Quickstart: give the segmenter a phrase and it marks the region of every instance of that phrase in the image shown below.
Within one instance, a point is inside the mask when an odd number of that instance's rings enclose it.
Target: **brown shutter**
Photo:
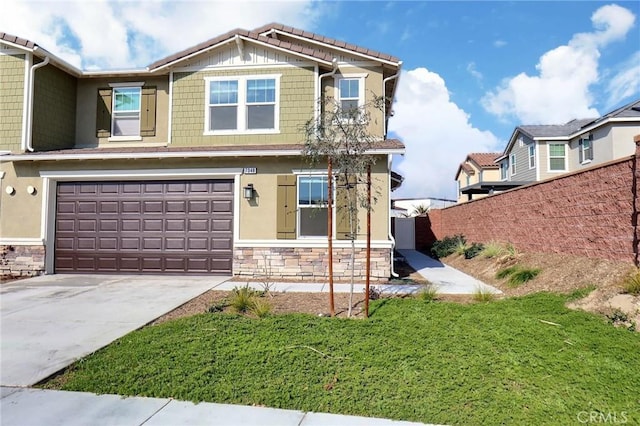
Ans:
[[[109,137],[111,134],[111,120],[112,98],[112,89],[108,88],[98,89],[96,121],[96,135],[98,138]]]
[[[341,240],[350,240],[351,232],[349,220],[348,199],[348,191],[345,187],[343,176],[336,177],[336,202],[335,206],[336,218],[336,239]]]
[[[296,239],[296,217],[297,215],[296,175],[279,175],[277,178],[277,239]]]
[[[141,113],[140,136],[155,136],[156,132],[156,87],[143,87],[141,93]]]

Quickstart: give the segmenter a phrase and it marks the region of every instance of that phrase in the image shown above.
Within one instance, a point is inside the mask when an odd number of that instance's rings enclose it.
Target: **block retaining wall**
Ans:
[[[621,261],[638,264],[638,248],[637,211],[640,206],[637,199],[638,163],[640,156],[640,135],[634,138],[636,146],[636,155],[593,167],[583,171],[569,174],[440,210],[432,210],[428,215],[429,231],[436,239],[462,233],[469,242],[509,242],[522,251],[549,253],[563,253],[595,258]],[[423,227],[417,227],[422,234],[426,231]]]

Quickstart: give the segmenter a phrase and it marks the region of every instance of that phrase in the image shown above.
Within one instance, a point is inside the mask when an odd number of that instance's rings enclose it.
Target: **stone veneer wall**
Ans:
[[[24,277],[40,275],[44,273],[45,269],[45,246],[39,246],[5,245],[0,245],[0,276],[5,276]]]
[[[235,276],[250,279],[259,279],[266,276],[273,280],[284,279],[293,279],[305,282],[324,281],[328,278],[328,257],[326,248],[282,248],[235,248],[233,270]],[[372,282],[386,282],[390,276],[390,249],[371,249],[371,274],[370,278]],[[335,282],[347,282],[350,278],[350,264],[351,248],[334,248],[333,265]],[[366,269],[366,249],[356,247],[355,270],[356,281],[364,281]]]

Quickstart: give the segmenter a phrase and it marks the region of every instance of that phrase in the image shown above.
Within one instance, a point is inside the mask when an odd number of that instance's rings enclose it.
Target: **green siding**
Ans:
[[[173,88],[172,131],[172,146],[222,146],[235,145],[304,143],[304,138],[301,128],[307,120],[313,117],[315,101],[314,86],[315,77],[313,68],[288,67],[282,68],[247,70],[208,71],[175,73]],[[245,75],[266,75],[269,74],[281,74],[280,85],[280,133],[274,134],[224,135],[203,135],[205,126],[205,77]]]
[[[0,150],[8,150],[12,152],[19,152],[21,148],[22,123],[23,117],[25,62],[25,55],[0,55]]]
[[[73,148],[75,139],[75,126],[76,104],[77,83],[75,78],[53,66],[48,65],[35,71],[32,146],[37,151],[43,151]]]

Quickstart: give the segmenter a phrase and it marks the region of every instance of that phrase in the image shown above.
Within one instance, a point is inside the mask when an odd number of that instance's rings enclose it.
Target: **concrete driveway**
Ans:
[[[0,315],[1,357],[0,382],[1,386],[30,386],[69,365],[76,360],[95,351],[116,339],[142,326],[230,278],[228,277],[204,276],[96,275],[61,275],[43,276],[0,285]]]

